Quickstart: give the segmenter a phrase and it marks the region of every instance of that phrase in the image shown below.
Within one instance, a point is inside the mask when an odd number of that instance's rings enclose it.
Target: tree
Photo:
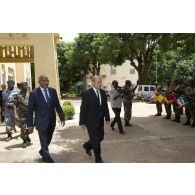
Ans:
[[[101,65],[106,64],[110,64],[121,65],[123,61],[124,63],[124,58],[121,58],[118,51],[110,44],[107,34],[103,33],[80,33],[78,37],[75,39],[75,43],[73,48],[72,49],[66,56],[70,64],[75,67],[82,69],[85,73],[89,73],[89,72],[93,75],[99,75],[100,73]]]
[[[129,60],[132,66],[137,70],[139,79],[140,80],[140,84],[147,84],[151,82],[149,78],[149,73],[153,64],[155,52],[155,49],[159,49],[162,47],[165,51],[166,47],[166,43],[165,45],[164,43],[169,41],[169,34],[160,34],[150,33],[146,34],[140,33],[118,33],[116,34],[109,34],[111,40],[114,40],[113,39],[118,42],[114,44],[120,46],[120,56],[121,56],[125,59]]]
[[[68,56],[74,46],[74,43],[66,43],[62,41],[57,44],[57,55],[59,67],[59,77],[61,90],[68,91],[69,91],[71,87],[75,85],[75,83],[76,83],[82,79],[83,75],[81,74],[81,70],[71,65],[66,57],[67,56]]]

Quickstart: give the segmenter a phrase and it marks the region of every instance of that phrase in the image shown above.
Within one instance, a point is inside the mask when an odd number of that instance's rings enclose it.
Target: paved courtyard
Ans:
[[[105,124],[105,138],[102,144],[102,156],[105,162],[110,163],[120,163],[141,162],[139,163],[148,162],[171,163],[184,162],[186,163],[191,162],[195,162],[195,128],[187,127],[177,123],[163,119],[163,117],[155,117],[153,116],[156,112],[155,104],[151,104],[136,102],[138,103],[133,103],[133,115],[132,122],[134,126],[129,128],[124,128],[126,135],[120,135],[117,130],[113,131]],[[88,157],[83,150],[82,145],[83,142],[88,139],[87,131],[80,128],[78,124],[80,100],[71,100],[75,106],[76,112],[75,116],[73,120],[66,121],[66,126],[62,128],[58,125],[55,131],[53,139],[50,148],[51,157],[58,163],[94,163],[94,157]],[[38,136],[36,129],[31,136],[32,140],[32,144],[25,149],[21,148],[22,141],[19,136],[19,132],[14,134],[14,139],[9,142],[5,142],[6,136],[4,123],[0,125],[0,162],[16,162],[20,163],[24,162],[35,163],[42,162],[38,153],[40,148]],[[110,109],[111,118],[114,116],[112,110]],[[182,121],[185,121],[185,116],[183,116]],[[121,116],[123,116],[123,111]]]

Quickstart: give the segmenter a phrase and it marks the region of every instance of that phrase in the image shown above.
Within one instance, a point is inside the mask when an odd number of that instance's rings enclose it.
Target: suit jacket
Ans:
[[[82,99],[82,102],[80,108],[80,118],[79,125],[84,125],[90,128],[94,128],[98,127],[100,123],[102,118],[104,118],[107,120],[105,121],[110,121],[109,108],[108,110],[107,98],[106,94],[104,90],[100,89],[101,101],[101,107],[98,99],[93,89],[94,88],[91,88],[84,92]]]
[[[64,114],[60,105],[56,90],[52,88],[48,88],[50,96],[50,103],[48,104],[45,100],[40,88],[39,87],[35,89],[30,93],[28,105],[27,122],[27,127],[33,127],[35,126],[37,130],[43,130],[47,129],[50,121],[51,127],[52,128],[54,129],[56,125],[56,115],[55,110],[56,110],[59,116],[61,121],[65,120]],[[35,113],[35,119],[33,119],[33,113]]]

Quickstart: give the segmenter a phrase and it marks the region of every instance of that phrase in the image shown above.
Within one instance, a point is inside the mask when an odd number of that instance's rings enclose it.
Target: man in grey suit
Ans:
[[[64,126],[65,124],[65,117],[61,107],[59,101],[56,90],[53,88],[48,87],[49,85],[49,81],[48,77],[44,75],[40,75],[40,76],[38,81],[40,86],[32,91],[30,94],[29,99],[28,110],[27,119],[27,123],[28,133],[32,133],[35,126],[38,131],[41,146],[41,150],[39,152],[42,157],[42,160],[49,163],[53,163],[54,162],[49,153],[49,151],[48,147],[52,139],[53,134],[56,124],[56,115],[55,110],[56,110],[58,114],[61,121],[61,125]],[[35,113],[35,119],[33,119],[33,113]]]

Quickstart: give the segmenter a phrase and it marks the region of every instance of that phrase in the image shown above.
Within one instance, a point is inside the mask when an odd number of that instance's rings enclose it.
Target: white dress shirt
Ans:
[[[50,96],[48,88],[42,88],[41,86],[40,88],[42,93],[47,104],[47,100],[45,94],[45,89],[47,90],[47,93],[50,99]]]
[[[99,90],[94,88],[93,86],[93,89],[97,97],[98,97],[97,93],[98,91],[99,97],[99,101],[101,106],[101,95]]]

